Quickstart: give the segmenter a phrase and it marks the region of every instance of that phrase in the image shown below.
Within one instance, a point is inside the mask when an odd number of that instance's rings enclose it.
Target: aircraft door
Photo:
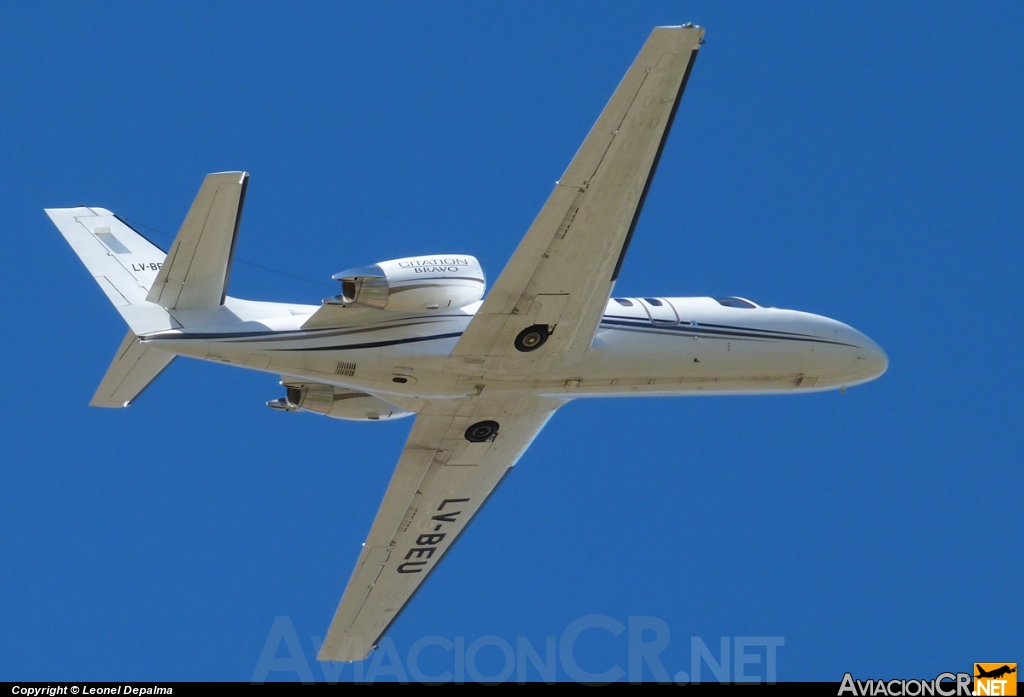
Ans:
[[[654,324],[678,324],[679,319],[673,307],[667,300],[659,298],[642,298],[641,302],[646,310],[650,318]]]

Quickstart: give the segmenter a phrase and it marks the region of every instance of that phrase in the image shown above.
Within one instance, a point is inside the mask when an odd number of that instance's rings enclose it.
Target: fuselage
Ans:
[[[819,391],[847,387],[878,378],[887,368],[887,356],[875,342],[845,323],[801,311],[761,307],[739,298],[686,297],[682,298],[610,298],[591,350],[577,361],[523,378],[505,379],[498,375],[486,379],[486,390],[525,392],[563,398],[647,395],[752,394]],[[450,369],[450,353],[481,303],[454,310],[396,313],[383,310],[351,310],[351,322],[327,329],[302,329],[318,306],[255,302],[229,298],[221,309],[175,312],[185,329],[165,331],[140,337],[144,342],[174,353],[362,391],[393,398],[463,396],[480,385]]]

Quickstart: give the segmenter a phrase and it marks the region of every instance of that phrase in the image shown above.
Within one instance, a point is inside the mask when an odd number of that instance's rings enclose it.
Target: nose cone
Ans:
[[[816,317],[818,336],[835,342],[825,353],[828,363],[819,386],[824,382],[828,385],[836,387],[847,387],[868,382],[881,376],[888,369],[888,358],[884,350],[869,337],[850,326],[835,320]]]
[[[887,355],[879,345],[864,334],[857,332],[858,337],[857,342],[857,365],[858,382],[866,382],[877,378],[886,372],[889,363]]]
[[[866,335],[849,326],[833,320],[832,325],[835,329],[836,339],[845,346],[837,352],[837,369],[842,363],[844,375],[838,378],[837,383],[843,386],[850,386],[867,382],[876,379],[888,369],[888,357],[882,348]]]

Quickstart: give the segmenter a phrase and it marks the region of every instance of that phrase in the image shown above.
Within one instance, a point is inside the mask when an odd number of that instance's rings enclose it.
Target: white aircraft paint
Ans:
[[[836,320],[800,311],[761,307],[742,298],[610,297],[667,136],[703,38],[701,27],[656,27],[513,256],[485,298],[483,272],[473,257],[450,253],[393,260],[337,273],[340,293],[317,306],[247,301],[226,295],[248,176],[241,171],[208,175],[168,255],[103,208],[49,209],[48,213],[130,328],[91,404],[108,407],[126,407],[179,355],[280,375],[287,394],[268,405],[284,411],[304,410],[344,419],[377,420],[416,415],[414,426],[320,652],[321,660],[363,660],[462,530],[554,413],[567,399],[667,395],[799,393],[847,388],[877,378],[888,368],[885,352],[867,336]]]

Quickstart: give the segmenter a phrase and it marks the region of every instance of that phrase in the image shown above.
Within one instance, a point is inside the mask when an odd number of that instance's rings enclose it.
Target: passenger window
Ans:
[[[615,301],[622,306],[627,307],[632,307],[633,303],[629,300],[620,298],[614,298]]]
[[[656,298],[644,298],[645,302],[653,306],[661,306],[663,305],[662,301]]]

